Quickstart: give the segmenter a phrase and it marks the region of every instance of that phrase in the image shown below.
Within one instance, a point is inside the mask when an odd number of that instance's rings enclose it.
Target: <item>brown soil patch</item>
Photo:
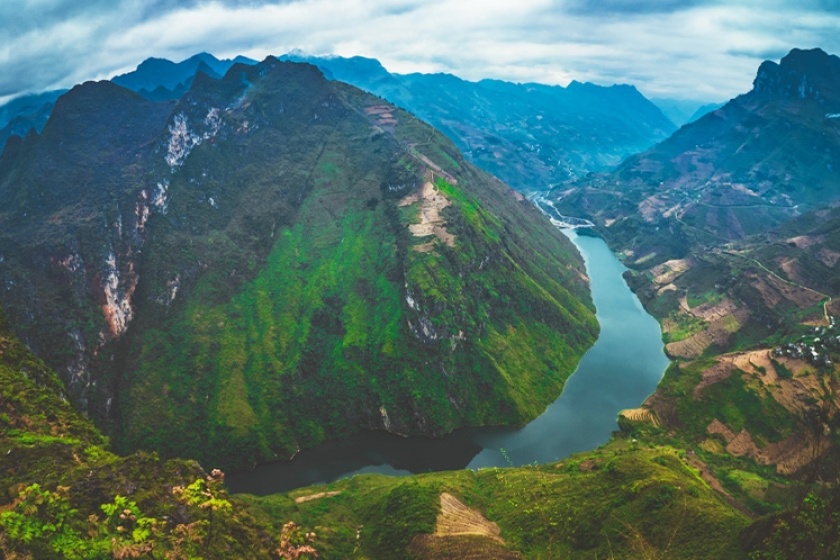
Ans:
[[[692,261],[688,259],[676,259],[670,260],[651,269],[651,273],[653,276],[653,280],[656,284],[661,286],[673,283],[679,277],[693,265]]]
[[[424,560],[523,560],[523,556],[517,552],[509,550],[502,544],[486,537],[471,535],[447,536],[425,535],[418,535],[413,539],[409,549],[412,558]]]
[[[302,503],[323,498],[335,496],[340,494],[340,491],[331,491],[327,492],[322,492],[301,496],[294,498],[295,503]]]
[[[758,447],[747,430],[743,429],[736,434],[722,422],[716,419],[707,427],[707,433],[721,435],[726,442],[726,452],[737,457],[748,457],[763,465],[774,465],[778,473],[786,475],[794,474],[820,456],[828,449],[829,441],[827,437],[823,437],[816,441],[798,434],[794,434],[780,441],[769,444],[762,448]]]
[[[840,258],[840,252],[834,251],[827,248],[821,248],[815,255],[824,265],[832,269]]]
[[[693,398],[700,398],[703,389],[740,371],[751,378],[759,381],[769,394],[792,415],[791,421],[796,423],[796,418],[803,418],[814,398],[820,399],[823,391],[818,377],[813,368],[804,361],[787,357],[772,357],[769,349],[722,355],[715,364],[703,372],[701,382],[693,389]],[[734,456],[751,458],[761,464],[774,466],[779,473],[789,475],[799,471],[825,452],[829,444],[827,437],[821,437],[817,440],[803,432],[801,428],[785,439],[759,447],[746,428],[736,433],[716,418],[707,427],[707,434],[720,436],[725,443],[725,451]],[[773,360],[783,365],[794,374],[792,378],[782,378],[773,364]]]
[[[694,359],[698,357],[713,343],[723,345],[729,337],[745,323],[749,317],[749,309],[736,307],[728,300],[724,300],[715,304],[707,303],[692,309],[690,313],[705,320],[708,324],[706,328],[680,341],[667,344],[666,351],[670,356],[687,359]]]
[[[368,116],[375,125],[382,127],[386,127],[393,128],[398,124],[398,120],[394,117],[393,112],[395,108],[391,106],[382,104],[368,107],[364,109],[364,113]]]
[[[735,314],[738,310],[738,306],[730,299],[726,298],[718,302],[710,302],[704,303],[690,310],[693,315],[706,321],[711,323]]]
[[[672,283],[664,286],[663,286],[657,290],[657,295],[661,296],[662,295],[669,291],[677,291],[678,289],[676,285]]]
[[[660,422],[654,411],[644,407],[623,410],[618,414],[622,417],[632,422],[641,423],[646,423],[651,424],[656,427],[660,427]]]
[[[705,370],[702,374],[702,378],[699,384],[693,388],[692,396],[696,399],[702,396],[703,389],[728,378],[734,373],[736,369],[734,356],[722,356],[715,365]]]
[[[653,222],[655,218],[659,215],[666,206],[664,202],[654,195],[647,198],[640,202],[638,206],[639,211],[646,222]]]
[[[445,492],[440,495],[441,505],[441,510],[438,516],[434,534],[440,536],[469,535],[478,535],[491,538],[500,542],[505,542],[501,539],[498,525],[488,520],[479,512],[468,507],[451,494]]]
[[[816,244],[822,243],[825,239],[824,236],[797,236],[786,240],[786,243],[795,245],[798,249],[804,249]]]
[[[662,424],[669,428],[678,428],[680,424],[677,405],[679,400],[675,397],[670,397],[662,395],[659,391],[655,392],[645,401],[643,406],[651,409]]]
[[[420,214],[420,223],[410,225],[409,229],[415,237],[425,237],[434,235],[440,241],[451,247],[455,246],[455,236],[449,233],[446,228],[446,223],[442,216],[442,210],[452,204],[431,182],[425,182],[419,192],[408,195],[400,201],[399,206],[406,206],[420,202],[422,203]],[[425,252],[431,250],[432,246],[428,243],[414,247],[416,251]]]
[[[522,556],[518,553],[507,549],[501,536],[498,525],[488,520],[479,512],[468,507],[451,494],[445,492],[440,495],[441,510],[437,518],[435,532],[430,535],[419,535],[413,539],[410,549],[414,557],[431,560],[452,559],[482,560],[489,558],[501,560],[521,560]]]
[[[785,300],[792,302],[801,309],[809,307],[816,304],[824,298],[821,295],[813,291],[790,284],[774,276],[770,275],[763,277],[752,275],[750,283],[752,287],[758,291],[769,308],[774,309]]]

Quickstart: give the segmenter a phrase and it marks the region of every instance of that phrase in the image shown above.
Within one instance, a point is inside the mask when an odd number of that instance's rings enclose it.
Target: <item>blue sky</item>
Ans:
[[[720,101],[749,90],[758,65],[765,59],[778,60],[792,48],[820,47],[832,54],[840,54],[840,0],[732,0],[552,0],[284,0],[1,0],[0,5],[0,102],[22,93],[69,86],[90,79],[103,79],[132,69],[151,55],[179,61],[204,50],[224,59],[241,53],[256,59],[300,49],[311,54],[361,55],[379,59],[391,72],[449,72],[474,81],[485,77],[566,85],[572,79],[602,84],[631,83],[648,96]]]

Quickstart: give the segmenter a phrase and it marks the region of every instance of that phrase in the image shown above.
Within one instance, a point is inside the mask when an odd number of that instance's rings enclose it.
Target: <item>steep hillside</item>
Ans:
[[[0,152],[11,135],[25,137],[32,128],[39,133],[48,119],[56,99],[67,90],[56,90],[37,94],[25,95],[12,100],[0,107]]]
[[[836,165],[840,152],[840,59],[815,48],[809,51],[793,50],[777,64],[769,61],[760,66],[751,91],[732,100],[723,107],[680,129],[672,137],[646,152],[626,160],[614,173],[557,194],[563,197],[563,206],[568,212],[595,213],[599,222],[610,229],[606,234],[653,265],[685,254],[691,243],[714,244],[764,232],[792,218],[839,199],[840,169]],[[656,232],[667,229],[670,236],[660,236]]]
[[[813,551],[813,557],[832,557],[815,549],[836,550],[837,526],[827,509],[837,501],[830,489],[840,476],[836,466],[840,446],[838,380],[840,345],[836,324],[838,287],[836,268],[840,255],[837,176],[834,165],[840,142],[835,114],[840,103],[840,59],[818,51],[793,51],[778,64],[765,62],[758,71],[753,90],[683,129],[654,149],[626,161],[615,173],[564,189],[555,204],[563,213],[594,218],[598,228],[634,270],[626,276],[647,309],[661,321],[666,351],[674,360],[655,394],[641,408],[624,414],[622,426],[636,437],[687,445],[708,483],[755,512],[773,514],[793,505],[797,514],[781,513],[755,530],[764,537],[769,526],[783,527],[796,516],[797,531],[811,536],[798,540],[789,532],[785,542]],[[819,517],[826,512],[824,529],[809,533],[804,516]],[[763,552],[755,558],[787,557]]]
[[[258,66],[234,65],[220,81],[199,73],[188,93],[176,102],[151,102],[108,82],[82,84],[60,99],[42,135],[10,143],[0,159],[0,195],[13,203],[1,210],[3,299],[23,340],[63,375],[75,400],[110,429],[122,449],[147,448],[237,466],[289,456],[302,447],[367,428],[436,436],[462,425],[520,423],[537,415],[554,399],[597,332],[582,265],[573,247],[518,194],[471,166],[441,134],[402,111],[343,83],[326,81],[315,67],[268,59]]]
[[[285,495],[251,498],[253,515],[269,523],[271,518],[292,519],[303,526],[314,527],[319,539],[318,548],[322,558],[411,558],[424,559],[621,558],[740,559],[748,557],[738,542],[739,533],[749,525],[748,517],[718,498],[681,453],[672,448],[631,444],[627,439],[599,451],[583,454],[556,464],[533,467],[437,473],[400,478],[367,475],[339,481],[324,487],[302,488]]]
[[[447,74],[389,74],[377,61],[360,57],[312,57],[291,53],[284,58],[313,63],[334,79],[345,81],[380,96],[425,120],[446,134],[474,164],[497,176],[518,190],[529,192],[547,190],[552,186],[584,175],[589,172],[611,168],[628,156],[665,139],[676,127],[649,101],[632,86],[618,85],[607,87],[573,81],[566,87],[530,83],[518,84],[495,80],[472,82]]]
[[[267,557],[276,544],[264,526],[246,514],[235,499],[232,503],[223,487],[223,474],[215,472],[208,475],[193,461],[174,460],[163,462],[154,455],[142,453],[120,458],[109,451],[106,439],[67,403],[59,378],[13,336],[0,309],[0,447],[0,555],[4,558],[174,558],[193,557],[222,558]]]
[[[666,447],[646,447],[619,441],[602,450],[549,466],[433,474],[407,478],[359,476],[324,487],[299,489],[289,494],[264,497],[227,495],[220,472],[205,473],[195,462],[178,460],[160,461],[156,456],[142,453],[123,457],[111,454],[103,437],[62,398],[60,380],[11,335],[0,316],[0,423],[0,444],[4,450],[0,458],[0,553],[6,558],[276,558],[316,550],[319,558],[514,558],[567,555],[580,558],[627,557],[656,553],[682,558],[744,558],[736,541],[748,518],[718,498],[680,453]]]

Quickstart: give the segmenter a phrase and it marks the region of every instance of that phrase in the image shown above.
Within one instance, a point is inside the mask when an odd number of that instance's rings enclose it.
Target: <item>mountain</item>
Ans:
[[[643,540],[647,550],[668,550],[684,558],[744,558],[736,539],[748,523],[747,517],[724,502],[670,448],[624,449],[622,443],[550,466],[441,473],[406,478],[360,475],[319,488],[301,488],[289,494],[264,497],[230,495],[224,488],[224,475],[218,471],[205,472],[196,462],[177,459],[163,461],[148,452],[119,457],[110,451],[106,439],[67,403],[58,377],[14,337],[0,310],[0,379],[3,389],[0,399],[0,444],[4,450],[0,457],[0,553],[5,558],[276,558],[279,550],[288,554],[314,546],[319,558],[338,559],[364,554],[365,558],[533,557],[567,550],[580,557],[633,554]],[[516,504],[529,503],[526,512]]]
[[[590,218],[631,269],[625,276],[647,310],[661,322],[665,349],[672,361],[656,391],[639,409],[623,414],[622,428],[640,441],[682,441],[690,448],[701,476],[722,495],[765,517],[743,536],[753,544],[767,537],[768,531],[784,527],[785,553],[754,553],[756,558],[790,557],[793,549],[807,556],[824,557],[813,543],[837,542],[837,524],[813,510],[835,506],[837,497],[822,491],[822,480],[838,480],[840,397],[836,391],[840,346],[836,330],[837,264],[840,253],[836,159],[840,145],[840,129],[835,115],[840,107],[840,59],[819,50],[793,50],[778,63],[766,62],[759,67],[752,90],[676,132],[670,139],[626,161],[614,171],[557,190],[554,203],[561,213]],[[787,507],[819,517],[823,528],[811,533],[802,514],[781,513]],[[762,546],[781,546],[773,537]]]
[[[690,124],[650,150],[627,159],[614,172],[563,192],[563,206],[570,212],[587,213],[590,207],[620,245],[630,243],[637,257],[650,265],[685,255],[691,243],[717,243],[767,231],[807,211],[819,208],[840,198],[840,170],[837,165],[840,148],[840,59],[816,49],[792,51],[777,64],[767,61],[759,67],[752,90]],[[661,236],[656,232],[667,229],[673,235]]]
[[[315,67],[269,59],[255,66],[236,64],[220,80],[198,73],[189,92],[177,101],[153,102],[110,82],[80,84],[59,99],[43,133],[10,141],[0,158],[0,230],[2,299],[22,340],[62,375],[75,402],[108,429],[121,449],[146,448],[234,467],[291,456],[300,448],[367,428],[436,436],[463,425],[518,424],[538,415],[555,397],[598,332],[582,263],[572,245],[525,198],[469,164],[443,135],[398,108],[341,82],[327,81]]]
[[[55,100],[67,90],[55,90],[37,94],[25,95],[12,100],[0,107],[0,150],[1,152],[8,138],[14,135],[23,137],[32,129],[40,133],[48,118]]]
[[[496,80],[470,82],[448,74],[389,74],[377,60],[362,58],[316,57],[293,53],[280,58],[316,64],[327,75],[369,91],[411,112],[448,135],[473,163],[497,176],[515,188],[526,192],[546,190],[552,185],[617,165],[626,157],[665,139],[676,128],[660,110],[631,86],[619,85],[604,87],[588,83],[573,82],[566,87],[527,83],[518,84]]]
[[[4,127],[16,117],[35,114],[41,111],[44,107],[52,104],[61,95],[68,90],[54,90],[38,94],[31,94],[18,97],[0,106],[0,127]]]
[[[178,557],[243,558],[268,557],[273,541],[266,526],[255,521],[223,488],[223,475],[217,472],[208,474],[194,461],[178,460],[162,461],[152,454],[142,453],[121,457],[109,451],[107,439],[68,403],[62,382],[42,361],[31,353],[11,332],[5,316],[0,309],[0,444],[4,450],[0,455],[0,555],[4,558],[61,558]]]
[[[651,98],[650,101],[656,105],[663,113],[666,117],[679,127],[695,121],[704,115],[723,106],[725,103],[709,103],[708,101],[675,99],[665,98]]]
[[[111,81],[119,85],[136,92],[149,99],[156,100],[177,99],[187,91],[195,75],[200,72],[212,77],[218,78],[225,74],[230,67],[236,63],[249,64],[256,64],[256,61],[240,56],[233,59],[220,60],[208,53],[199,53],[179,63],[175,63],[165,59],[155,58],[149,58],[142,62],[134,71],[113,77]]]
[[[113,77],[113,82],[137,92],[148,99],[158,101],[177,99],[188,90],[194,76],[199,72],[218,78],[222,76],[234,63],[255,64],[257,62],[239,55],[232,60],[219,60],[207,53],[201,53],[176,64],[166,59],[150,58],[141,63],[136,70]],[[27,95],[16,98],[0,107],[0,152],[10,136],[25,136],[31,128],[40,133],[50,115],[56,100],[67,91],[62,89]]]
[[[710,104],[705,104],[697,108],[697,109],[689,118],[687,122],[688,123],[694,122],[707,114],[719,109],[725,105],[725,103],[708,103]]]

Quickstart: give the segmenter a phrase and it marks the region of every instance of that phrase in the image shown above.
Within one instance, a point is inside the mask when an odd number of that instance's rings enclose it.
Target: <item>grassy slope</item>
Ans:
[[[572,246],[504,185],[471,167],[441,134],[394,108],[399,124],[391,133],[373,133],[362,109],[382,102],[352,88],[308,75],[284,79],[270,75],[247,91],[252,107],[300,104],[294,118],[304,118],[309,102],[318,108],[320,125],[300,127],[282,117],[245,114],[227,118],[254,119],[261,125],[251,137],[199,146],[172,180],[172,202],[166,218],[155,222],[155,237],[144,249],[144,266],[160,290],[165,271],[193,266],[196,279],[171,309],[153,305],[135,329],[132,386],[123,400],[128,446],[157,449],[169,455],[184,454],[217,464],[241,466],[292,454],[298,449],[365,428],[383,428],[383,409],[391,430],[403,433],[441,434],[461,425],[520,423],[539,414],[556,396],[598,330]],[[398,201],[430,178],[430,161],[452,177],[435,183],[451,205],[442,212],[448,232],[455,236],[455,248],[430,238],[414,238],[407,230],[419,217],[419,203],[399,208]],[[218,198],[220,211],[190,202],[208,192]],[[267,242],[271,249],[264,258],[247,247]],[[276,135],[299,134],[293,147],[280,142]],[[431,242],[432,250],[420,253],[413,248]],[[396,194],[385,187],[399,181]]]
[[[180,557],[267,557],[273,541],[264,528],[229,500],[225,491],[194,462],[180,460],[160,461],[157,456],[143,453],[120,457],[110,452],[107,441],[90,422],[74,411],[64,396],[60,379],[11,334],[5,317],[0,310],[0,448],[0,556],[6,558],[89,558],[136,557],[163,558],[168,552]],[[187,487],[194,483],[197,490],[178,495],[172,487]],[[126,509],[131,509],[133,518],[119,517]]]
[[[316,529],[322,558],[389,558],[408,557],[407,549],[415,535],[432,532],[442,492],[450,492],[500,526],[504,549],[495,549],[500,556],[505,548],[526,558],[745,558],[737,543],[738,534],[748,523],[747,518],[722,502],[672,448],[631,445],[625,440],[557,464],[534,467],[438,473],[396,479],[374,475],[358,476],[322,487],[300,489],[285,495],[249,499],[253,514],[266,520],[290,518]],[[437,548],[411,546],[417,558],[445,557],[464,558],[494,544],[490,539],[477,537],[437,541]],[[295,499],[323,492],[334,493],[297,503]]]

